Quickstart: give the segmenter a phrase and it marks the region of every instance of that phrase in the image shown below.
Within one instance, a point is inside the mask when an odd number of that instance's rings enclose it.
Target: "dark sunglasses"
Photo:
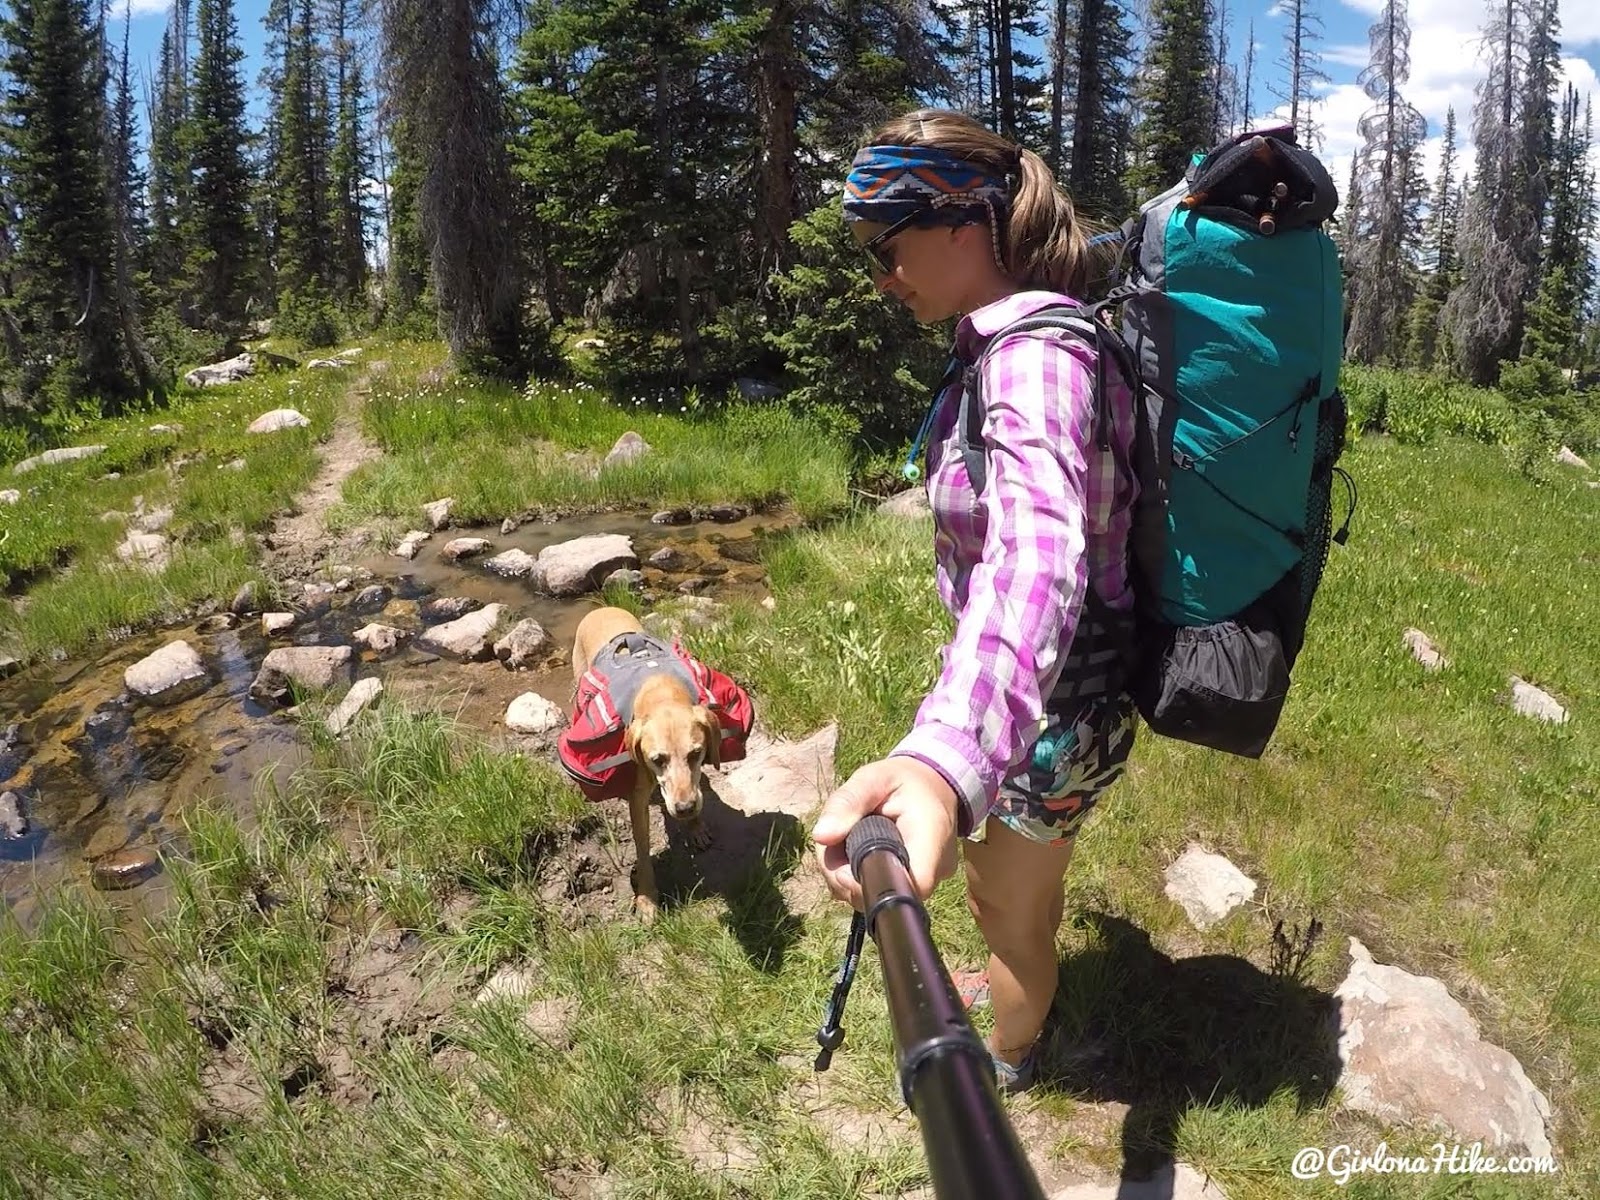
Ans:
[[[877,276],[892,275],[896,267],[894,250],[887,243],[906,229],[925,219],[928,215],[925,210],[917,210],[898,220],[863,244],[861,248],[867,259],[870,271]]]

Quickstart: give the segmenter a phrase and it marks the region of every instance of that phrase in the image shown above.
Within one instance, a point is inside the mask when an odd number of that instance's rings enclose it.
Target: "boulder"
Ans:
[[[471,598],[455,596],[457,597],[437,597],[424,602],[419,607],[419,616],[424,622],[433,623],[460,618],[480,607],[480,602]]]
[[[152,573],[158,573],[165,569],[169,562],[168,539],[160,533],[132,533],[118,546],[116,552],[119,559],[127,564],[141,567]]]
[[[490,639],[502,615],[506,610],[506,605],[494,603],[456,619],[428,629],[416,639],[417,647],[432,653],[445,655],[467,661],[482,661],[492,656]]]
[[[290,700],[293,688],[308,692],[329,690],[353,677],[353,650],[348,646],[297,646],[274,649],[268,653],[249,691],[251,697],[263,703],[279,703]]]
[[[21,797],[14,791],[0,792],[0,839],[19,839],[26,835],[28,827],[25,815],[23,811]]]
[[[290,612],[262,613],[261,620],[261,626],[263,634],[270,637],[287,631],[293,627],[296,619],[295,614]]]
[[[540,623],[532,619],[523,619],[493,645],[495,657],[509,669],[518,670],[540,661],[552,648],[552,639]]]
[[[531,574],[536,569],[536,559],[525,551],[520,549],[512,549],[486,560],[484,564],[485,569],[492,573],[505,578],[522,578]]]
[[[391,653],[410,635],[406,630],[380,623],[371,623],[358,630],[351,637],[356,645],[382,656]]]
[[[639,433],[630,430],[620,436],[602,461],[602,468],[624,465],[634,462],[651,452],[652,448]]]
[[[531,692],[519,696],[510,703],[505,715],[505,724],[514,732],[530,735],[544,734],[559,728],[565,723],[566,716],[557,705],[537,693]]]
[[[423,505],[423,511],[430,530],[437,531],[445,527],[448,521],[455,502],[454,498],[444,498]]]
[[[21,498],[21,494],[19,490],[15,489],[4,489],[0,491],[0,503],[14,505],[20,502]]]
[[[919,486],[900,492],[878,505],[878,512],[904,518],[913,519],[931,516],[931,508],[926,489]]]
[[[489,541],[482,538],[464,537],[451,540],[441,549],[441,557],[452,563],[481,554],[490,547]]]
[[[261,415],[248,427],[247,432],[256,434],[275,432],[290,428],[309,427],[312,421],[296,410],[285,408],[270,411]]]
[[[102,453],[107,448],[103,445],[89,445],[85,446],[53,449],[18,462],[13,468],[13,473],[20,474],[27,473],[39,467],[55,465],[75,461]]]
[[[343,733],[361,711],[375,701],[383,690],[383,683],[377,678],[365,678],[356,682],[327,719],[327,727],[330,734],[336,737]]]
[[[1348,1106],[1386,1121],[1402,1122],[1442,1130],[1463,1144],[1481,1141],[1487,1150],[1546,1156],[1552,1153],[1547,1131],[1552,1107],[1512,1054],[1483,1040],[1476,1021],[1441,981],[1377,963],[1356,938],[1350,938],[1351,971],[1336,990],[1339,1056],[1344,1068],[1338,1083]]]
[[[1444,669],[1450,665],[1449,660],[1439,652],[1429,637],[1421,631],[1414,628],[1407,628],[1403,634],[1403,644],[1408,648],[1419,663],[1428,671],[1436,671]]]
[[[413,559],[422,544],[431,538],[431,532],[414,530],[408,532],[395,548],[393,553],[408,560]]]
[[[128,667],[124,673],[124,685],[138,698],[154,706],[180,702],[199,694],[209,685],[209,676],[197,651],[185,641],[179,640],[170,643]]]
[[[1192,844],[1167,868],[1165,894],[1183,908],[1192,923],[1199,929],[1205,929],[1223,920],[1237,907],[1254,896],[1257,884],[1246,876],[1226,858]]]
[[[595,589],[605,576],[620,568],[636,569],[639,565],[630,537],[614,534],[601,534],[582,537],[546,547],[538,556],[534,578],[536,587],[556,597],[575,596]]]
[[[1568,712],[1552,695],[1514,675],[1510,679],[1513,708],[1520,715],[1551,723],[1562,724],[1568,720]]]
[[[237,382],[256,374],[256,360],[253,354],[247,351],[231,359],[195,368],[185,374],[184,381],[187,386],[200,388]]]
[[[729,766],[717,791],[727,804],[750,816],[762,812],[784,813],[804,820],[810,816],[834,788],[834,759],[838,738],[838,725],[829,724],[800,742],[775,741],[753,733],[746,749],[746,758]]]

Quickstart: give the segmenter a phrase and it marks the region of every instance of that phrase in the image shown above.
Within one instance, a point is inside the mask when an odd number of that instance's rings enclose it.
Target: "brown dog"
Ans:
[[[646,922],[655,918],[659,899],[650,851],[649,805],[656,792],[660,794],[665,812],[686,825],[691,847],[704,850],[711,840],[702,823],[702,766],[718,764],[722,732],[714,712],[695,702],[694,692],[672,673],[661,671],[646,676],[632,700],[632,717],[625,732],[625,746],[636,762],[635,784],[629,799],[629,813],[637,860],[634,908]],[[577,628],[572,659],[575,684],[584,677],[596,657],[617,635],[643,630],[632,613],[617,607],[601,607],[587,614]]]

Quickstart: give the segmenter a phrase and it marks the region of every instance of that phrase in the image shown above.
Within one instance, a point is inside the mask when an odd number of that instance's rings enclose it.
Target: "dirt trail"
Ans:
[[[314,480],[296,502],[294,514],[280,517],[263,540],[266,569],[276,577],[308,573],[322,563],[358,553],[370,538],[369,530],[357,527],[332,538],[325,525],[328,512],[339,502],[344,482],[361,466],[382,457],[382,449],[368,438],[362,429],[361,409],[370,393],[372,370],[369,366],[354,380],[346,392],[330,438],[321,448],[322,466]]]

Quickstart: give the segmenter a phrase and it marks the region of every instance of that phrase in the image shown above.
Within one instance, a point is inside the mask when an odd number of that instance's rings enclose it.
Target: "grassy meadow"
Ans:
[[[1349,545],[1333,549],[1283,724],[1262,761],[1236,760],[1142,733],[1131,769],[1086,827],[1071,874],[1045,1086],[1007,1103],[1038,1152],[1102,1172],[1172,1154],[1213,1177],[1229,1197],[1592,1197],[1600,1179],[1600,736],[1590,708],[1600,644],[1600,496],[1577,471],[1527,467],[1516,451],[1444,430],[1424,436],[1366,436],[1345,455],[1361,494]],[[443,713],[381,706],[344,742],[323,737],[305,706],[314,759],[283,791],[264,790],[249,828],[213,809],[193,807],[172,910],[145,928],[118,927],[94,895],[63,894],[38,929],[0,931],[0,1197],[836,1197],[904,1196],[927,1184],[920,1147],[901,1113],[875,950],[865,953],[819,1111],[809,1059],[844,941],[841,911],[784,901],[806,868],[802,830],[775,837],[740,887],[669,906],[656,924],[564,921],[546,869],[597,818],[547,762],[502,752]],[[797,738],[837,721],[839,778],[897,741],[935,673],[947,621],[933,591],[929,525],[846,508],[845,456],[784,415],[735,409],[722,425],[584,392],[426,383],[430,348],[396,346],[359,419],[386,454],[350,477],[338,522],[408,521],[419,503],[451,493],[468,521],[535,506],[786,498],[818,523],[775,541],[766,560],[776,607],[739,604],[692,640],[697,653],[750,684],[767,728]],[[1551,1098],[1560,1174],[1552,1178],[1363,1175],[1298,1183],[1288,1173],[1296,1149],[1341,1144],[1427,1154],[1438,1134],[1387,1127],[1339,1108],[1321,1025],[1354,936],[1384,962],[1439,977]],[[1163,894],[1163,869],[1193,840],[1228,856],[1261,885],[1252,904],[1201,934]],[[43,613],[80,603],[87,564],[38,582],[19,621],[25,648],[67,638]],[[982,958],[958,877],[933,897],[934,932],[952,967]],[[645,463],[590,482],[562,453],[602,454],[631,422],[658,450]],[[1573,712],[1560,727],[1515,716],[1506,698],[1512,673],[1549,690]],[[199,547],[225,545],[243,501],[189,501]],[[303,481],[335,400],[299,396],[314,427],[282,438]],[[61,519],[57,556],[95,553],[93,514]],[[1400,644],[1405,627],[1422,628],[1452,663],[1429,675]],[[200,438],[206,413],[257,406],[229,396],[195,399],[182,437]],[[105,456],[70,474],[99,512],[104,484]],[[522,996],[473,1002],[486,981],[520,970]],[[399,995],[414,969],[428,994]],[[93,637],[113,615],[71,626]]]

